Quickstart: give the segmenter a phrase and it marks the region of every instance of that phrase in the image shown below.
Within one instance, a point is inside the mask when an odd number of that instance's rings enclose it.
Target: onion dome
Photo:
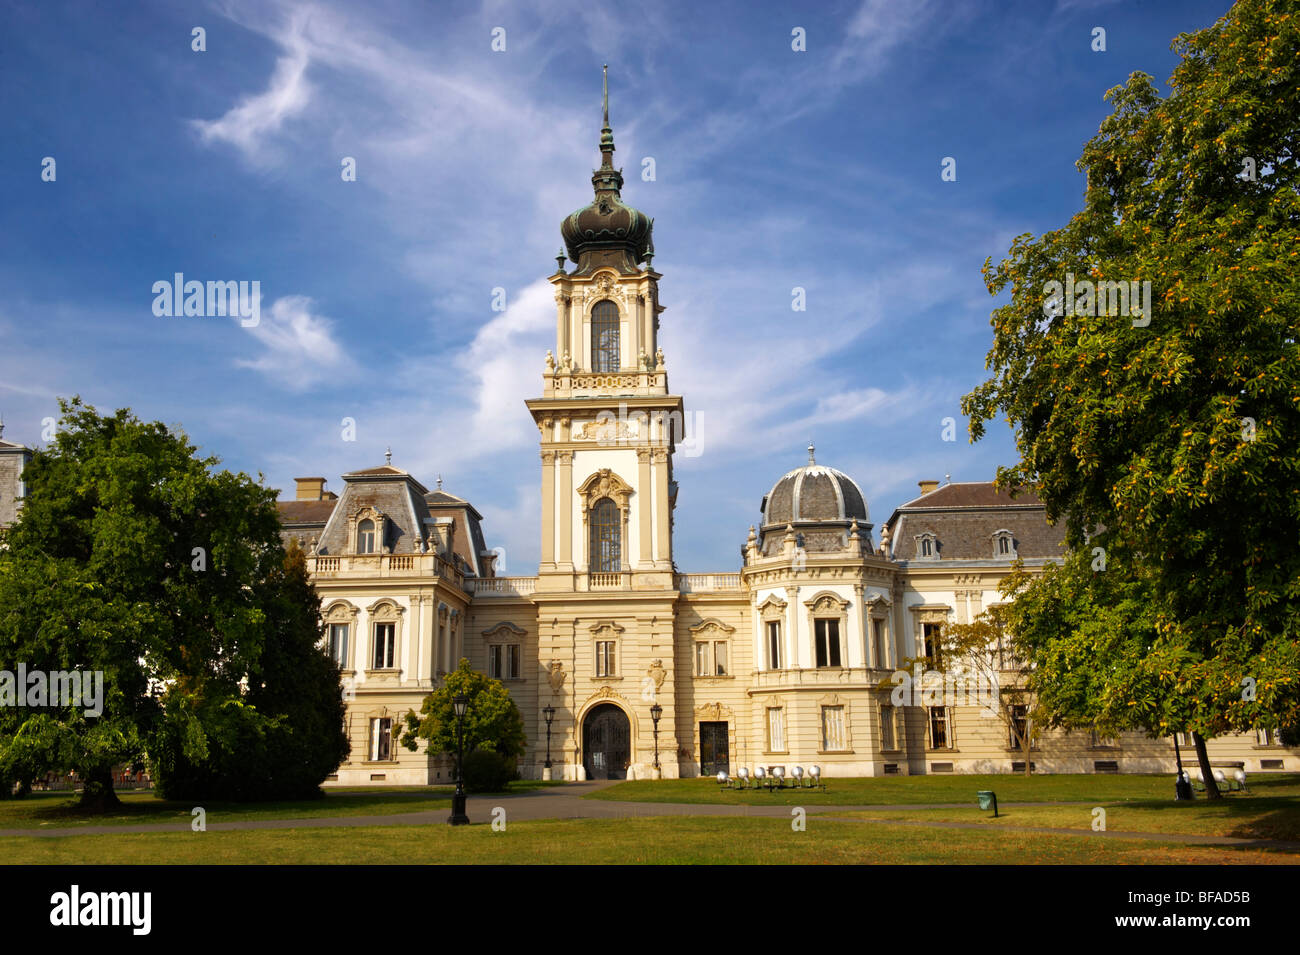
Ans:
[[[595,196],[592,202],[569,215],[562,223],[561,230],[569,258],[579,266],[574,274],[589,274],[602,266],[615,268],[623,274],[636,272],[640,263],[650,264],[654,255],[652,232],[653,220],[622,201],[620,191],[624,183],[621,171],[613,167],[614,140],[609,120],[607,70],[604,88],[604,124],[601,131],[600,148],[603,164],[591,176]]]

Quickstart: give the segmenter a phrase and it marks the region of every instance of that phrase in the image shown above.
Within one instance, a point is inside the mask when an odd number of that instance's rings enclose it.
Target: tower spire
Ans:
[[[613,153],[615,149],[611,125],[609,119],[608,72],[608,64],[602,66],[603,110],[603,125],[601,130],[600,149],[602,156],[602,171],[613,171]],[[621,180],[618,185],[622,185]]]

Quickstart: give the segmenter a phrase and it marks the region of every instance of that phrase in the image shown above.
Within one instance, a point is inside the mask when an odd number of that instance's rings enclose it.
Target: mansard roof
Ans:
[[[941,486],[899,506],[885,524],[889,538],[889,556],[896,560],[928,562],[918,554],[918,539],[930,535],[937,544],[936,562],[957,559],[989,561],[994,560],[1061,558],[1063,554],[1064,526],[1047,524],[1044,506],[1032,489],[1023,489],[1014,495],[998,489],[993,482],[965,482]],[[1014,552],[1004,556],[998,555],[995,538],[1002,531],[1010,532]]]

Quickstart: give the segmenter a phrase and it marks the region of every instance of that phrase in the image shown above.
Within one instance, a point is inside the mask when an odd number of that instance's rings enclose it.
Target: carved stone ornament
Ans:
[[[578,489],[578,493],[582,495],[588,509],[594,506],[596,502],[605,497],[612,498],[621,509],[626,509],[633,488],[610,469],[604,468],[591,475]]]
[[[698,720],[717,722],[728,720],[733,714],[732,710],[718,702],[704,704],[695,708],[695,715]]]
[[[549,664],[549,669],[547,675],[548,682],[553,693],[558,693],[563,686],[567,675],[564,670],[562,661],[556,660],[552,660]]]
[[[653,681],[656,691],[661,689],[666,678],[667,672],[662,663],[662,659],[655,659],[647,670],[647,674]]]

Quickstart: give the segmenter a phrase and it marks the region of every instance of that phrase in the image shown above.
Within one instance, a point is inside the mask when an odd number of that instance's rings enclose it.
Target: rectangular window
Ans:
[[[881,751],[891,751],[896,749],[895,734],[895,708],[891,705],[883,705],[880,709],[880,721]]]
[[[845,736],[844,706],[823,706],[822,711],[822,749],[828,752],[846,749]]]
[[[488,662],[489,666],[489,676],[496,679],[507,680],[519,679],[519,652],[520,648],[518,644],[509,645],[493,645],[489,646]]]
[[[785,752],[784,727],[784,718],[783,707],[769,707],[767,711],[768,752]]]
[[[602,677],[615,675],[615,641],[598,641],[596,645],[596,675]]]
[[[392,718],[373,718],[371,722],[370,760],[375,761],[387,761],[392,759]]]
[[[707,642],[697,642],[695,645],[695,672],[697,676],[706,676],[710,675],[708,654],[709,646]]]
[[[876,618],[872,620],[873,638],[873,663],[876,668],[886,668],[885,637],[885,623],[883,619]]]
[[[932,668],[938,670],[942,665],[941,660],[940,639],[942,624],[938,623],[923,623],[922,628],[922,639],[923,643],[921,655],[929,660]]]
[[[947,749],[950,745],[948,727],[948,715],[945,707],[929,707],[929,732],[931,749]]]
[[[1025,738],[1030,730],[1028,715],[1028,705],[1018,704],[1010,707],[1011,724],[1009,728],[1009,748],[1020,749],[1025,745]],[[1094,745],[1114,745],[1114,740],[1104,740],[1094,743]]]
[[[819,668],[840,666],[839,620],[834,619],[817,619],[815,623],[816,665]]]
[[[329,651],[332,658],[337,662],[341,669],[349,669],[350,665],[348,653],[348,646],[349,624],[336,624],[329,625]]]
[[[714,650],[714,671],[716,676],[727,676],[727,644],[724,642],[715,642],[713,646]]]
[[[395,623],[377,623],[375,627],[375,638],[373,662],[373,669],[395,669]]]
[[[781,668],[780,638],[780,623],[776,621],[768,621],[767,626],[768,658],[769,668],[775,670]]]

